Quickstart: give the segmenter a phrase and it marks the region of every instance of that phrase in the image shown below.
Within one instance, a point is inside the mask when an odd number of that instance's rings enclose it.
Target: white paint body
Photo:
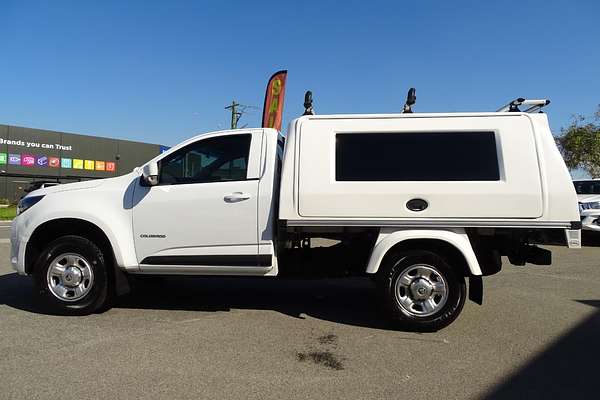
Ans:
[[[121,177],[55,186],[30,193],[44,198],[14,220],[11,235],[11,263],[19,273],[25,274],[27,243],[38,227],[45,223],[64,218],[80,219],[96,225],[105,233],[111,244],[118,268],[133,273],[155,273],[233,275],[278,275],[276,224],[284,221],[288,226],[306,229],[342,228],[359,226],[378,228],[380,232],[365,272],[376,273],[384,255],[394,244],[411,239],[440,239],[457,248],[464,256],[472,275],[482,274],[465,229],[470,227],[537,228],[571,228],[571,221],[579,221],[576,196],[566,167],[555,145],[545,114],[503,113],[463,113],[459,114],[412,114],[305,116],[291,122],[283,154],[281,174],[278,173],[278,133],[271,129],[246,129],[210,133],[190,139],[149,161],[156,162],[189,144],[213,137],[245,133],[252,134],[246,180],[145,187],[140,184],[141,168]],[[424,132],[434,130],[484,130],[496,132],[502,179],[492,182],[335,182],[335,132]],[[266,265],[189,264],[147,263],[149,257],[155,260],[173,260],[181,256],[196,259],[217,256],[252,257],[257,256],[271,257]],[[426,198],[431,206],[417,216],[403,205],[414,196]],[[242,201],[227,202],[227,196],[244,196]]]
[[[456,113],[452,114],[406,114],[339,116],[306,116],[292,121],[287,139],[283,166],[280,209],[280,217],[293,224],[322,226],[339,224],[370,225],[376,221],[383,226],[497,226],[546,226],[567,227],[573,221],[577,221],[576,197],[568,171],[554,142],[545,114],[507,113]],[[495,131],[501,180],[486,182],[477,181],[439,182],[335,182],[335,134],[343,133],[386,132],[477,131]],[[428,200],[430,207],[417,215],[403,206],[410,198],[422,197]]]
[[[457,248],[464,256],[471,274],[478,276],[483,274],[468,237],[464,230],[460,228],[448,229],[423,229],[401,228],[382,228],[380,232],[369,261],[366,272],[373,274],[377,272],[384,257],[390,249],[399,243],[407,240],[418,239],[429,239],[440,240],[448,243]]]
[[[578,194],[577,196],[580,207],[580,214],[583,230],[595,231],[600,232],[600,194],[594,193],[590,193],[586,192]],[[597,185],[600,184],[600,179],[590,179],[586,180],[574,181],[575,185],[579,182],[593,184]]]
[[[600,232],[600,208],[596,208],[600,206],[600,195],[578,195],[578,199],[580,204],[580,214],[582,225],[582,229],[585,230]],[[595,208],[587,208],[592,206]]]

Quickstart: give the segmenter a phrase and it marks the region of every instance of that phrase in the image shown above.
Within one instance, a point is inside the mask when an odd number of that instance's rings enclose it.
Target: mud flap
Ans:
[[[483,280],[481,276],[469,276],[469,299],[477,304],[482,305],[483,301]]]
[[[115,261],[114,266],[114,288],[116,296],[120,296],[128,293],[131,291],[128,278],[125,272],[118,267]]]

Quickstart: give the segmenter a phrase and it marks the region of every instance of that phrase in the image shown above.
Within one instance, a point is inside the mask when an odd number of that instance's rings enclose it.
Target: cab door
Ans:
[[[138,182],[134,192],[133,216],[134,238],[137,256],[141,271],[172,272],[240,268],[267,267],[258,265],[258,242],[257,219],[259,171],[262,136],[262,131],[236,132],[204,137],[167,155],[159,163],[159,181],[157,186],[147,187]]]

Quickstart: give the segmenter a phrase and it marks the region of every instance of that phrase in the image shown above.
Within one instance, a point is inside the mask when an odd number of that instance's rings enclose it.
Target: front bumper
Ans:
[[[27,240],[28,238],[23,235],[24,229],[24,223],[23,218],[16,217],[11,224],[11,232],[10,241],[11,245],[10,260],[12,268],[20,275],[26,275],[25,268],[25,253],[27,245]]]
[[[600,232],[600,211],[596,210],[592,211],[581,211],[581,221],[583,230],[596,231]]]

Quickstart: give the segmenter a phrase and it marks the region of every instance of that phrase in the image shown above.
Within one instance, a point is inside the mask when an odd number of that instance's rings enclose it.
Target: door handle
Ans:
[[[230,203],[238,202],[250,199],[251,196],[249,194],[241,192],[235,192],[231,194],[224,196],[224,201]]]

